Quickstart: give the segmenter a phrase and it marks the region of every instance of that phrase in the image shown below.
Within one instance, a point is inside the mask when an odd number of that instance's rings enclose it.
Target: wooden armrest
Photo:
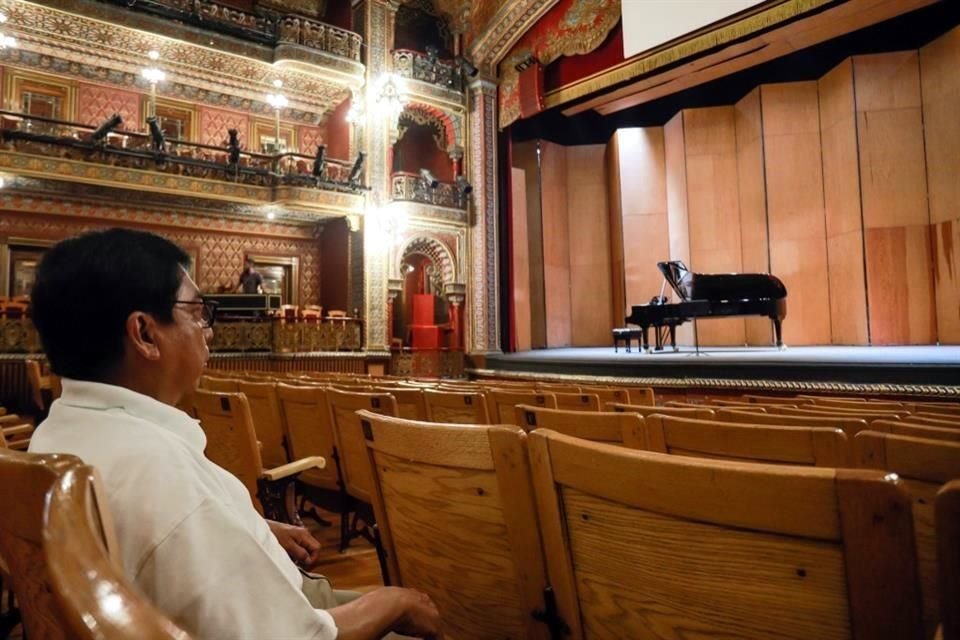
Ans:
[[[7,411],[6,408],[2,407],[0,407],[0,416],[2,416],[6,415]]]
[[[28,449],[30,443],[29,439],[27,440],[19,440],[12,442],[8,442],[7,445],[8,449],[14,450],[25,451]]]
[[[0,426],[11,424],[23,424],[27,422],[27,420],[21,417],[16,414],[8,414],[6,415],[0,416]]]
[[[2,430],[4,437],[9,438],[13,436],[24,434],[30,434],[34,431],[32,425],[26,424],[19,424],[19,425],[3,428]]]
[[[324,458],[320,456],[307,457],[270,469],[262,470],[261,477],[269,481],[274,481],[291,476],[312,468],[322,469],[326,467],[326,462]]]

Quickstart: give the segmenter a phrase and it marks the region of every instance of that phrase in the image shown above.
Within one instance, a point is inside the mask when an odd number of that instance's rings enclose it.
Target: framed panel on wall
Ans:
[[[158,98],[156,104],[156,112],[160,126],[167,140],[197,141],[197,131],[197,119],[196,109],[194,105],[173,100]],[[144,118],[146,119],[147,109],[143,107]],[[147,130],[146,122],[144,122],[144,130]]]
[[[279,149],[277,145],[277,130],[275,121],[253,120],[251,124],[252,135],[250,148],[256,152],[268,154],[281,153],[289,151],[293,152],[297,151],[295,131],[294,127],[289,124],[281,123],[279,135]]]
[[[253,260],[257,271],[261,274],[263,281],[263,293],[268,294],[277,294],[281,295],[282,304],[299,304],[299,257],[274,256],[251,254],[247,254],[246,259]]]
[[[37,266],[47,249],[54,244],[53,241],[18,238],[10,238],[2,247],[0,254],[2,261],[2,267],[0,271],[4,281],[0,285],[0,295],[7,297],[25,297],[29,295],[35,280]]]
[[[66,121],[74,121],[76,112],[76,85],[72,82],[64,79],[8,68],[4,84],[4,103],[7,109],[42,118]]]

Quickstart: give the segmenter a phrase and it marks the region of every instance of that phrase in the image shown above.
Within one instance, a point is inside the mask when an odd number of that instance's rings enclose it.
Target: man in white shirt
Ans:
[[[313,607],[334,605],[337,599],[327,584],[308,583],[288,556],[310,560],[318,545],[306,531],[265,521],[256,511],[242,482],[204,457],[206,439],[198,423],[174,407],[188,390],[193,389],[206,364],[215,308],[204,301],[186,270],[190,257],[174,244],[154,234],[113,228],[69,239],[50,249],[39,266],[32,296],[32,315],[54,371],[63,377],[63,393],[33,436],[30,451],[72,453],[100,470],[116,526],[124,572],[158,607],[197,639],[331,639],[378,638],[392,631],[431,638],[439,632],[439,614],[429,597],[415,590],[384,587],[327,610]]]

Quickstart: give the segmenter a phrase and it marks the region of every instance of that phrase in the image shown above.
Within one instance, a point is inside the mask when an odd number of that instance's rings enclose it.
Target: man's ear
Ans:
[[[131,346],[136,353],[147,360],[159,360],[160,352],[156,342],[157,324],[154,318],[148,314],[137,311],[129,315],[126,324],[126,336]]]

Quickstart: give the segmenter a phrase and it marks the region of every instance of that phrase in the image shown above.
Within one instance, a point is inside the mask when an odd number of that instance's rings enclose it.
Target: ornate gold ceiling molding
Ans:
[[[8,4],[8,29],[17,36],[22,50],[80,65],[92,65],[110,71],[138,76],[141,69],[149,63],[146,53],[153,48],[161,53],[161,66],[168,75],[168,81],[262,103],[266,93],[274,92],[273,81],[280,78],[291,109],[323,114],[342,102],[351,89],[357,89],[363,85],[364,66],[359,63],[294,45],[272,48],[248,44],[217,49],[184,40],[189,28],[170,24],[151,32],[23,1]],[[81,4],[75,1],[61,0],[59,4],[78,10]],[[210,35],[210,44],[216,48],[222,38]],[[105,10],[97,14],[99,18],[110,19]],[[137,26],[146,27],[148,21],[140,20]]]
[[[491,75],[495,75],[496,66],[508,53],[513,45],[544,15],[556,4],[558,0],[512,0],[501,7],[485,31],[476,38],[470,47],[470,53],[475,65],[482,67]]]

